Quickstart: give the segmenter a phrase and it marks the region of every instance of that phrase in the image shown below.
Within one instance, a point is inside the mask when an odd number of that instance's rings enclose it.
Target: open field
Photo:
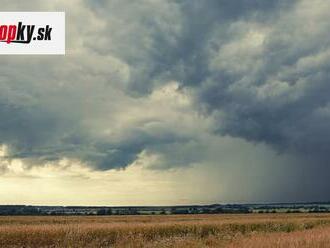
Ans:
[[[0,247],[230,247],[234,248],[239,247],[330,247],[330,214],[243,214],[241,215],[176,215],[142,216],[59,216],[54,217],[38,216],[32,217],[24,216],[16,217],[12,216],[0,217]]]

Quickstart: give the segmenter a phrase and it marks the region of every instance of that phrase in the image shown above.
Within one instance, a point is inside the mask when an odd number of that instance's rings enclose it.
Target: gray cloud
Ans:
[[[126,61],[131,69],[131,77],[128,83],[128,92],[150,93],[154,87],[169,80],[178,80],[182,87],[194,88],[197,98],[197,107],[206,106],[207,110],[218,119],[218,125],[214,127],[216,132],[257,142],[265,142],[278,150],[300,154],[315,153],[315,158],[327,156],[326,150],[329,144],[327,136],[327,126],[319,123],[327,123],[327,106],[328,100],[327,91],[328,71],[326,59],[328,52],[328,17],[325,11],[329,3],[323,2],[318,4],[305,1],[237,1],[229,3],[225,1],[208,1],[207,4],[196,1],[166,1],[149,3],[145,1],[138,4],[130,4],[115,1],[99,2],[91,7],[109,22],[106,26],[108,37],[115,45],[110,47],[108,52]],[[104,43],[91,44],[92,49],[98,49],[103,52]],[[107,9],[117,9],[113,16],[107,14]],[[124,25],[111,25],[118,20]]]
[[[218,132],[244,138],[248,140],[267,143],[281,151],[293,152],[302,155],[309,153],[316,158],[328,156],[326,151],[330,144],[327,135],[327,124],[328,120],[327,107],[329,100],[327,95],[329,76],[329,67],[327,62],[329,43],[326,38],[328,27],[328,15],[322,10],[328,3],[319,6],[301,0],[291,11],[282,13],[280,19],[270,25],[255,23],[240,23],[232,27],[238,31],[241,40],[233,39],[213,53],[218,53],[211,63],[213,70],[206,80],[203,89],[199,92],[200,100],[205,103],[211,111],[216,111],[219,119]],[[244,35],[250,35],[250,39],[258,39],[258,32],[264,33],[263,42],[258,46],[250,45],[246,46]],[[245,26],[245,29],[241,29],[241,25]]]
[[[77,0],[70,3],[59,1],[52,3],[33,1],[38,10],[65,10],[67,14],[67,55],[63,57],[7,57],[0,61],[0,142],[10,147],[8,158],[20,158],[32,165],[67,158],[87,163],[97,169],[123,168],[138,160],[142,154],[156,154],[160,160],[152,168],[169,168],[196,164],[214,164],[218,160],[216,147],[221,143],[222,136],[236,137],[254,143],[264,143],[278,151],[300,159],[308,157],[309,164],[323,164],[328,158],[327,151],[330,145],[329,128],[329,59],[330,55],[328,1],[203,1],[83,1]],[[29,6],[7,1],[3,5],[6,10],[28,10]],[[303,165],[310,175],[310,189],[318,173],[312,173],[308,165]],[[290,161],[290,171],[300,163]],[[168,87],[173,81],[179,84],[177,88]],[[306,179],[302,176],[298,178],[296,184]]]

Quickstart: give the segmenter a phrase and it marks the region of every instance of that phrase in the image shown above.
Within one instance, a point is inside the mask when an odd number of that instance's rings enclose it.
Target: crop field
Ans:
[[[142,216],[24,216],[17,217],[13,216],[0,216],[0,247],[121,247],[229,247],[233,248],[242,247],[329,247],[330,241],[330,214],[310,214],[254,214],[200,215],[176,215]]]

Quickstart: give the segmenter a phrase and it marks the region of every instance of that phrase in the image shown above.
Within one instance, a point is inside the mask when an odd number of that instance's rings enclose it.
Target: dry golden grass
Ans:
[[[312,237],[313,242],[325,242],[326,236],[330,229],[330,214],[248,214],[246,215],[182,215],[160,216],[127,216],[89,217],[85,216],[65,217],[0,217],[0,247],[121,247],[226,247],[289,247],[285,245],[295,240],[300,240],[302,236],[307,240]],[[312,247],[308,246],[290,246],[293,247]],[[276,246],[281,239],[281,246]],[[255,241],[260,246],[254,246]],[[327,246],[314,246],[318,248]],[[264,246],[263,242],[269,246]]]
[[[229,248],[241,248],[239,247],[248,248],[274,248],[272,247],[281,248],[323,248],[330,247],[330,227],[324,227],[322,228],[317,228],[310,230],[291,232],[293,233],[276,233],[259,235],[253,235],[249,237],[236,241],[227,246]]]

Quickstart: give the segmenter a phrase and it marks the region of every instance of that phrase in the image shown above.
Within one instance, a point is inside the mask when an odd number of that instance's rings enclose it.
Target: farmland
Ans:
[[[0,216],[0,247],[233,247],[325,247],[330,241],[330,214],[322,213],[284,214],[239,214],[187,215],[109,216]]]

